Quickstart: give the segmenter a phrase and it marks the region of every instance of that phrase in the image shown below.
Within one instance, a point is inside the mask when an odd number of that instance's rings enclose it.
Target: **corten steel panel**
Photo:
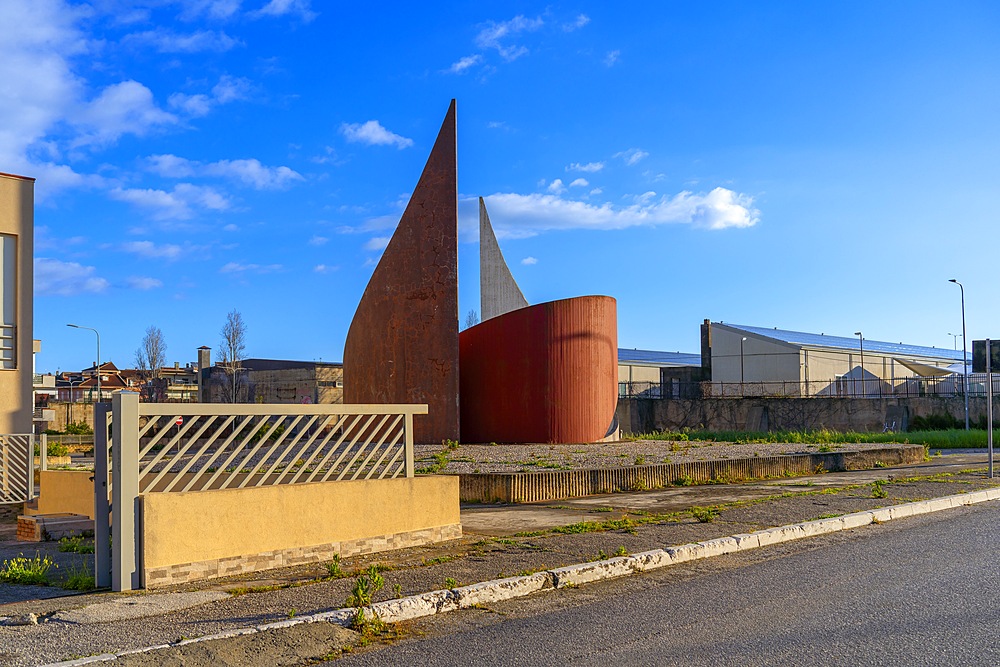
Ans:
[[[605,437],[614,418],[617,401],[617,328],[615,299],[605,296],[587,296],[539,304],[504,314],[461,332],[460,343],[462,442],[545,442],[556,443],[593,442]]]
[[[343,366],[345,403],[428,403],[428,414],[414,419],[414,436],[417,443],[432,443],[459,438],[458,307],[457,274],[457,181],[456,108],[453,100],[420,178],[401,219],[368,284],[357,309],[346,339]]]

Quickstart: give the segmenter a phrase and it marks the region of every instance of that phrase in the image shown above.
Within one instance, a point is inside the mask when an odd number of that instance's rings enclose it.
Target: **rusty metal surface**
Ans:
[[[427,403],[428,415],[415,417],[415,442],[426,443],[459,438],[458,305],[457,276],[457,169],[456,108],[453,100],[420,178],[401,219],[366,288],[349,329],[344,352],[344,403]]]
[[[604,438],[614,417],[617,400],[617,320],[615,299],[605,296],[586,296],[539,304],[504,314],[461,332],[460,342],[462,442],[545,442],[556,443],[593,442]]]

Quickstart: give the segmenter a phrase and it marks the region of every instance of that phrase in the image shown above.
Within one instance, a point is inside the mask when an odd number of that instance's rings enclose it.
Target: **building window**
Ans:
[[[16,236],[7,234],[0,234],[0,261],[2,265],[0,269],[0,369],[16,369],[16,319],[17,273]]]

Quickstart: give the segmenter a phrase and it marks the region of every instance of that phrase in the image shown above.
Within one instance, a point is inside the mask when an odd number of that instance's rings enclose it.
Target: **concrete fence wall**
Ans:
[[[716,430],[802,430],[829,429],[839,431],[882,432],[887,424],[895,423],[898,431],[914,418],[936,415],[950,415],[960,422],[964,421],[964,401],[962,397],[919,397],[888,399],[862,398],[783,398],[737,399],[733,398],[693,399],[647,399],[625,398],[619,400],[617,414],[623,433],[639,433],[686,428]],[[974,422],[984,419],[986,412],[986,398],[969,397],[970,419]],[[994,398],[994,414],[1000,414],[1000,398]]]

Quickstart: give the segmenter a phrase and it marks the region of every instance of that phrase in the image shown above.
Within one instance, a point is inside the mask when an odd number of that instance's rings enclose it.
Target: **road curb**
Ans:
[[[367,616],[376,615],[384,622],[393,623],[526,596],[548,590],[554,590],[641,573],[675,564],[758,548],[907,517],[931,513],[1000,499],[1000,487],[847,514],[842,516],[797,523],[746,533],[558,568],[521,576],[483,582],[453,589],[439,590],[377,603],[365,609]],[[109,661],[129,655],[251,634],[313,622],[330,622],[349,627],[356,613],[352,607],[313,614],[251,627],[233,629],[177,642],[47,664],[41,667],[75,667]]]

